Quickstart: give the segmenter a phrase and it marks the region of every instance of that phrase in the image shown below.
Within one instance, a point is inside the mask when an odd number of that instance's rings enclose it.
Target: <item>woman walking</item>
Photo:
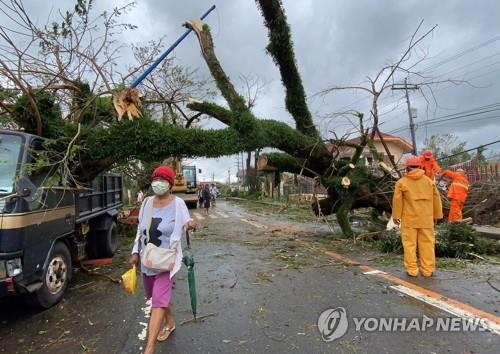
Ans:
[[[212,196],[210,192],[209,185],[205,183],[202,193],[204,203],[205,215],[208,215],[209,210],[211,203]]]
[[[153,171],[151,185],[154,193],[153,197],[146,198],[143,202],[139,214],[139,223],[130,261],[131,265],[137,265],[141,259],[141,270],[146,297],[152,301],[152,309],[149,323],[147,344],[144,353],[149,354],[154,353],[155,341],[165,341],[175,329],[175,323],[170,303],[175,276],[181,267],[182,257],[181,238],[185,230],[194,229],[197,224],[190,218],[188,210],[183,200],[171,194],[171,189],[174,183],[175,172],[168,166],[161,166]],[[173,261],[164,265],[158,263],[157,267],[162,269],[151,268],[143,264],[151,265],[159,258],[147,258],[153,254],[152,249],[160,254],[162,249],[170,249],[173,255]],[[145,253],[148,249],[147,257]]]

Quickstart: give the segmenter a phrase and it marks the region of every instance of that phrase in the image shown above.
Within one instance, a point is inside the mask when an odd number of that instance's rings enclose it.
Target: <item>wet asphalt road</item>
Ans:
[[[449,317],[445,313],[411,298],[404,297],[388,288],[388,283],[378,278],[362,274],[359,269],[334,262],[318,250],[326,245],[315,235],[325,231],[323,226],[298,224],[279,217],[248,213],[237,204],[219,201],[211,216],[201,219],[199,210],[194,212],[200,227],[192,243],[196,264],[196,277],[198,292],[198,316],[214,314],[203,321],[181,325],[182,321],[192,318],[189,301],[185,268],[177,276],[173,297],[177,329],[167,341],[157,345],[157,353],[222,353],[245,352],[255,353],[270,352],[324,353],[329,352],[356,353],[499,353],[500,336],[486,332],[454,333],[433,331],[398,333],[355,331],[352,317],[413,317]],[[38,312],[24,306],[19,300],[9,299],[0,302],[0,352],[11,353],[39,352],[44,353],[139,353],[146,342],[143,340],[147,321],[147,307],[141,287],[136,296],[127,295],[119,286],[101,278],[77,272],[65,300],[50,310]],[[319,314],[327,308],[344,307],[350,320],[348,332],[342,337],[329,343],[323,341],[316,325]],[[116,277],[126,269],[127,250],[124,242],[123,252],[116,257],[114,265],[103,270]]]

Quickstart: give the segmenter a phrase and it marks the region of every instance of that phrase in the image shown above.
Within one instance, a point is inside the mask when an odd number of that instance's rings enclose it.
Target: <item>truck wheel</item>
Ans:
[[[90,232],[87,241],[87,250],[89,258],[93,259],[113,257],[118,248],[119,244],[119,237],[117,227],[114,221],[110,223],[110,227],[106,230],[98,230]]]
[[[43,308],[49,308],[58,302],[63,298],[64,294],[72,275],[72,266],[70,253],[66,245],[62,242],[56,242],[52,251],[49,257],[49,260],[42,279],[43,284],[41,288],[32,294],[32,302]]]
[[[102,232],[100,239],[100,245],[98,253],[103,257],[113,257],[117,250],[119,246],[119,236],[117,226],[114,220],[111,224],[109,229]]]

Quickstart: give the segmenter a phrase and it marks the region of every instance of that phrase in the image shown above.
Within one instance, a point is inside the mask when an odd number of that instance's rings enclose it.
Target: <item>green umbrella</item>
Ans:
[[[186,266],[188,271],[188,282],[189,292],[191,300],[191,305],[192,311],[196,321],[197,307],[197,302],[196,287],[194,273],[194,260],[193,255],[191,251],[190,244],[190,236],[189,231],[186,231],[187,247],[184,251],[183,262]]]

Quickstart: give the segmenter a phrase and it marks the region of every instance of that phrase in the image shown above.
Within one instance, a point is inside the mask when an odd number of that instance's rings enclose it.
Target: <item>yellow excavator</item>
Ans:
[[[197,184],[196,175],[197,171],[195,166],[187,166],[183,165],[180,159],[174,158],[172,161],[172,165],[174,169],[175,173],[175,181],[172,190],[173,193],[183,199],[188,207],[189,208],[196,208],[198,202],[197,189]]]

